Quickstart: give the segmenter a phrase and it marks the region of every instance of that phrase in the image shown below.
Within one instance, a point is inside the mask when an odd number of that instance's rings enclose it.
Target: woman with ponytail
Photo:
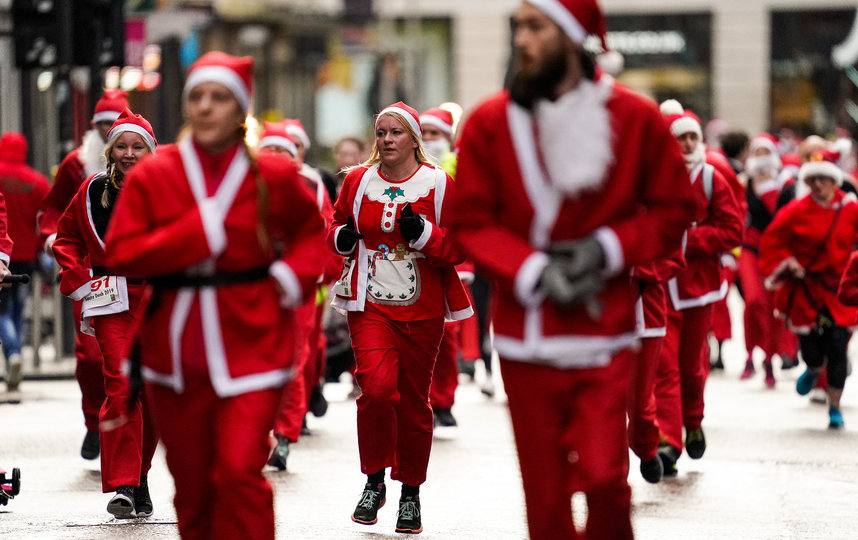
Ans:
[[[158,435],[165,446],[167,464],[175,480],[175,504],[180,534],[185,539],[233,538],[274,539],[273,492],[262,472],[270,451],[268,434],[277,411],[284,383],[290,379],[295,347],[293,309],[312,295],[325,257],[324,224],[315,203],[298,176],[297,168],[281,155],[261,154],[254,161],[244,142],[245,124],[251,93],[253,67],[251,57],[236,57],[220,52],[208,52],[191,65],[182,95],[189,127],[187,135],[135,168],[127,178],[107,236],[107,265],[115,271],[146,279],[152,284],[152,296],[138,333],[142,377]]]
[[[85,181],[59,220],[53,250],[60,269],[60,291],[74,300],[82,300],[81,332],[95,336],[104,359],[103,367],[104,387],[106,396],[99,413],[102,483],[103,492],[116,492],[107,505],[108,512],[120,519],[152,516],[153,508],[148,489],[147,475],[157,443],[148,408],[138,396],[130,400],[128,381],[122,370],[122,364],[128,353],[133,333],[141,314],[145,285],[143,281],[113,274],[105,268],[104,237],[126,174],[145,156],[155,151],[157,145],[151,125],[141,115],[135,115],[126,107],[108,132],[105,154],[107,165],[106,172],[96,173]]]

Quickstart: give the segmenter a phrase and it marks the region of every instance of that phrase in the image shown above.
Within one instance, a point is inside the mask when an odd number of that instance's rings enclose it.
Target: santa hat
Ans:
[[[400,101],[384,108],[377,116],[374,125],[377,127],[379,120],[383,115],[391,113],[396,114],[404,119],[419,138],[422,132],[419,115],[417,110],[407,105]]]
[[[751,140],[749,146],[749,153],[751,156],[755,155],[756,149],[765,148],[769,150],[772,155],[779,155],[777,140],[774,136],[768,133],[760,133]]]
[[[660,105],[660,109],[667,121],[672,135],[677,137],[690,132],[696,133],[702,139],[702,131],[699,119],[692,111],[683,108],[681,104],[676,100],[670,99],[665,101]]]
[[[297,149],[288,130],[288,121],[284,120],[279,122],[265,122],[263,132],[260,139],[259,146],[260,149],[266,147],[277,146],[285,148],[293,157],[297,155]]]
[[[606,37],[606,23],[604,15],[596,0],[525,0],[530,4],[539,9],[555,22],[576,44],[583,45],[588,35],[595,35],[600,41],[604,52],[597,57],[597,63],[601,69],[610,74],[617,75],[623,68],[623,57],[619,53],[608,48]]]
[[[253,60],[251,56],[237,57],[218,51],[212,51],[203,55],[191,65],[183,92],[183,99],[187,99],[190,90],[202,83],[215,82],[226,86],[233,94],[243,109],[247,111],[252,91],[253,67]]]
[[[310,149],[311,143],[307,133],[301,121],[297,119],[286,119],[286,130],[288,134],[292,136],[293,140],[297,137],[303,145],[305,149]]]
[[[844,171],[836,164],[840,158],[840,153],[827,150],[821,150],[813,153],[807,162],[802,165],[799,171],[799,181],[803,183],[806,178],[814,176],[822,176],[834,179],[838,186],[842,185],[844,178]]]
[[[127,106],[113,124],[108,133],[107,140],[108,147],[124,132],[132,132],[141,136],[150,151],[155,151],[157,144],[151,124],[139,114],[133,114]]]
[[[119,89],[106,90],[96,104],[94,114],[92,118],[93,123],[108,121],[112,123],[119,117],[123,110],[129,107],[127,100],[127,93]]]
[[[420,115],[419,120],[421,125],[430,125],[436,127],[448,136],[452,136],[453,124],[453,116],[451,112],[440,108],[432,108],[425,111]]]

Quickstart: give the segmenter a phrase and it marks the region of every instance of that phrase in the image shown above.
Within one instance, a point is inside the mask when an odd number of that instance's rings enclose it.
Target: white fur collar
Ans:
[[[78,155],[84,167],[86,178],[96,173],[105,171],[106,167],[106,158],[104,154],[106,145],[95,128],[86,132],[83,139]]]
[[[539,143],[550,180],[556,189],[571,198],[583,191],[599,189],[606,180],[606,173],[614,161],[612,142],[611,120],[606,103],[614,86],[600,80],[597,84],[584,78],[575,89],[565,94],[553,102],[542,100],[535,105],[535,117],[539,130]]]

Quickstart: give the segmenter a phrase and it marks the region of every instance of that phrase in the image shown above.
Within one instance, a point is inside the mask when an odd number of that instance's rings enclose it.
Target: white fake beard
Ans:
[[[770,153],[765,155],[748,157],[745,165],[747,174],[753,178],[756,178],[764,174],[771,178],[776,176],[781,167],[781,159],[776,155]]]
[[[610,117],[605,104],[611,90],[610,85],[596,84],[584,78],[576,89],[563,95],[555,101],[540,100],[535,106],[535,117],[538,124],[540,136],[539,142],[550,181],[557,190],[570,197],[587,190],[594,190],[602,186],[606,179],[606,173],[614,161]]]
[[[702,143],[698,143],[694,151],[683,155],[687,170],[690,171],[703,164],[705,160],[705,145]]]
[[[450,145],[446,138],[441,138],[430,141],[423,141],[424,149],[435,165],[440,165],[441,161],[450,149]]]
[[[107,165],[105,154],[106,145],[102,139],[97,129],[92,129],[85,133],[78,155],[84,166],[85,174],[88,177],[95,173],[105,171]]]

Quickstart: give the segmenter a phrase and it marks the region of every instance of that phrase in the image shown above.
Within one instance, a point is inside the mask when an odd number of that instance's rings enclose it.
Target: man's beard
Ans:
[[[705,145],[699,141],[695,148],[691,153],[683,154],[687,169],[689,172],[705,162]]]
[[[513,62],[512,75],[509,85],[510,96],[513,101],[528,110],[532,109],[534,103],[540,99],[546,99],[553,100],[555,91],[561,80],[566,76],[568,69],[568,62],[562,47],[557,50],[550,51],[539,65],[527,71],[521,66],[520,53],[513,53]]]

